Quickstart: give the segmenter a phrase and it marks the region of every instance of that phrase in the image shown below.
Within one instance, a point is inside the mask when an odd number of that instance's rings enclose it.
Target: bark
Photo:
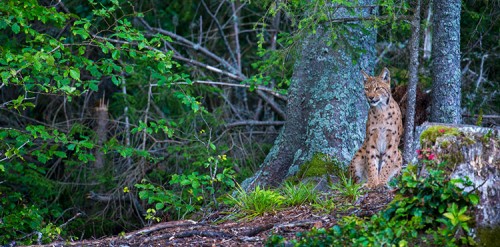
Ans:
[[[461,0],[434,0],[433,11],[434,9],[433,22],[433,35],[432,54],[433,58],[432,67],[432,79],[433,83],[431,95],[431,113],[430,120],[434,122],[449,123],[461,123],[461,111],[460,107],[461,93],[460,52],[460,22]]]
[[[425,29],[424,27],[423,50],[423,57],[426,61],[430,59],[431,58],[432,46],[432,35],[431,28],[432,8],[432,0],[430,0],[430,1],[427,6],[427,10],[425,19],[424,23]]]
[[[421,4],[420,0],[415,1],[413,21],[411,22],[412,28],[412,35],[410,41],[410,52],[409,75],[409,83],[407,91],[407,104],[405,121],[404,125],[405,127],[403,159],[403,163],[406,164],[411,160],[414,153],[413,145],[414,120],[415,116],[416,96],[417,84],[418,80],[419,54],[419,46],[420,24],[420,12]]]
[[[331,32],[321,27],[314,33],[303,39],[301,57],[295,65],[289,92],[287,110],[286,108],[287,119],[273,147],[258,172],[252,177],[243,182],[242,187],[246,189],[251,189],[258,185],[263,186],[276,186],[285,178],[294,174],[299,170],[300,165],[307,161],[316,153],[322,153],[330,155],[347,164],[363,140],[365,134],[364,130],[368,107],[364,95],[360,70],[372,71],[374,66],[376,33],[373,29],[367,34],[363,32],[363,28],[359,22],[351,22],[347,33],[340,37],[334,49],[326,44],[331,40]],[[352,17],[344,8],[335,12],[334,18],[347,18]],[[370,9],[356,7],[355,11],[362,11],[363,17],[369,16]],[[372,5],[375,1],[360,1],[360,5]],[[362,53],[354,62],[354,55]]]

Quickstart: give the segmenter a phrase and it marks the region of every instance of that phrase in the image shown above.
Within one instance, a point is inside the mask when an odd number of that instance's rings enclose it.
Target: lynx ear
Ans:
[[[390,74],[389,70],[385,67],[384,68],[380,74],[379,77],[383,79],[384,80],[389,82],[390,80]]]
[[[367,73],[362,70],[361,71],[361,72],[363,76],[363,80],[366,84],[366,82],[369,77],[369,75]]]

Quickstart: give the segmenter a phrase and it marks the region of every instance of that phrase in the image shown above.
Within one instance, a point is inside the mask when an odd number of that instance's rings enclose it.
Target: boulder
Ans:
[[[500,128],[486,128],[477,126],[433,123],[427,122],[416,128],[414,146],[417,150],[430,149],[436,156],[437,162],[443,160],[447,160],[446,168],[452,178],[463,177],[468,177],[474,184],[477,189],[480,201],[476,209],[476,213],[475,217],[476,223],[479,228],[500,228]],[[416,156],[413,161],[417,162]]]

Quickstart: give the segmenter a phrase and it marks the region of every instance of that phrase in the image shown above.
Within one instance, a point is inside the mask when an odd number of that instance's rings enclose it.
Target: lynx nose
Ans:
[[[374,99],[374,97],[368,97],[370,101],[373,101]]]

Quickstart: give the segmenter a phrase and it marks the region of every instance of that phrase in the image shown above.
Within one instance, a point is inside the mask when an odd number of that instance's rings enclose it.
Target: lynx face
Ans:
[[[390,78],[389,71],[385,67],[379,76],[374,77],[368,76],[363,70],[362,72],[364,79],[364,85],[365,95],[370,106],[374,107],[384,105],[384,106],[389,103],[390,93]]]

